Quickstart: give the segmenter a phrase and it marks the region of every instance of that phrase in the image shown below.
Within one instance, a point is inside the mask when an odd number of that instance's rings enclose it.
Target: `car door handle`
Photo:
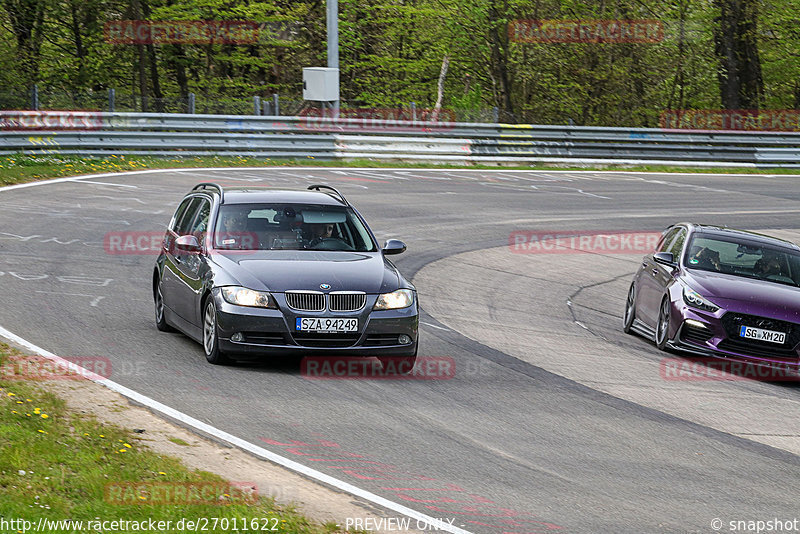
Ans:
[[[652,271],[653,276],[657,276],[658,274],[658,269],[654,268]]]
[[[180,264],[182,263],[182,261],[179,256],[174,256],[174,259],[175,263]]]
[[[648,267],[648,262],[642,262],[642,264],[641,264],[643,269]]]

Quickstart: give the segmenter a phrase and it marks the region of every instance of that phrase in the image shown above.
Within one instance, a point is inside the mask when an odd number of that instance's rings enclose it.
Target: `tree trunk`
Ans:
[[[437,86],[437,99],[431,118],[432,121],[437,121],[441,110],[443,100],[444,84],[449,65],[449,54],[445,54],[442,64]]]
[[[718,82],[722,106],[726,109],[758,109],[763,101],[763,84],[757,38],[757,25],[758,17],[757,0],[715,0],[715,5],[720,11],[714,31],[715,51],[719,61]]]

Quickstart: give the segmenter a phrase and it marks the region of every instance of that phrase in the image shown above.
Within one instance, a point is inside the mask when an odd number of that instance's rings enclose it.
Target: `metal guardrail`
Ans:
[[[359,158],[517,164],[550,162],[759,167],[800,167],[800,132],[701,131],[630,128],[397,121],[381,119],[337,119],[309,117],[70,112],[0,111],[0,154],[63,154],[97,156],[124,155],[237,155],[255,157],[338,159]]]

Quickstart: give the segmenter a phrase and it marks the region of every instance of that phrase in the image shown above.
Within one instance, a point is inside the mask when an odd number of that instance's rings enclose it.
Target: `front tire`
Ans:
[[[670,311],[670,304],[669,299],[665,297],[662,301],[657,322],[655,340],[656,345],[659,350],[666,351],[669,339]]]
[[[217,365],[226,365],[232,362],[225,354],[220,351],[217,330],[217,312],[213,297],[209,296],[205,304],[203,319],[203,347],[206,358],[209,363]]]
[[[623,332],[627,334],[633,334],[632,327],[635,317],[635,287],[633,283],[630,287],[626,301],[626,304],[623,319]]]
[[[174,329],[166,322],[165,315],[165,309],[160,280],[157,280],[155,284],[154,298],[155,304],[155,322],[158,330],[164,332],[174,332]]]

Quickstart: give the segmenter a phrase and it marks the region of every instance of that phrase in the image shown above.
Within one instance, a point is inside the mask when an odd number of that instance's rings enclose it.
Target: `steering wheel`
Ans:
[[[309,248],[315,250],[349,251],[353,251],[356,249],[342,239],[333,237],[329,237],[325,238],[316,238],[309,243]]]

